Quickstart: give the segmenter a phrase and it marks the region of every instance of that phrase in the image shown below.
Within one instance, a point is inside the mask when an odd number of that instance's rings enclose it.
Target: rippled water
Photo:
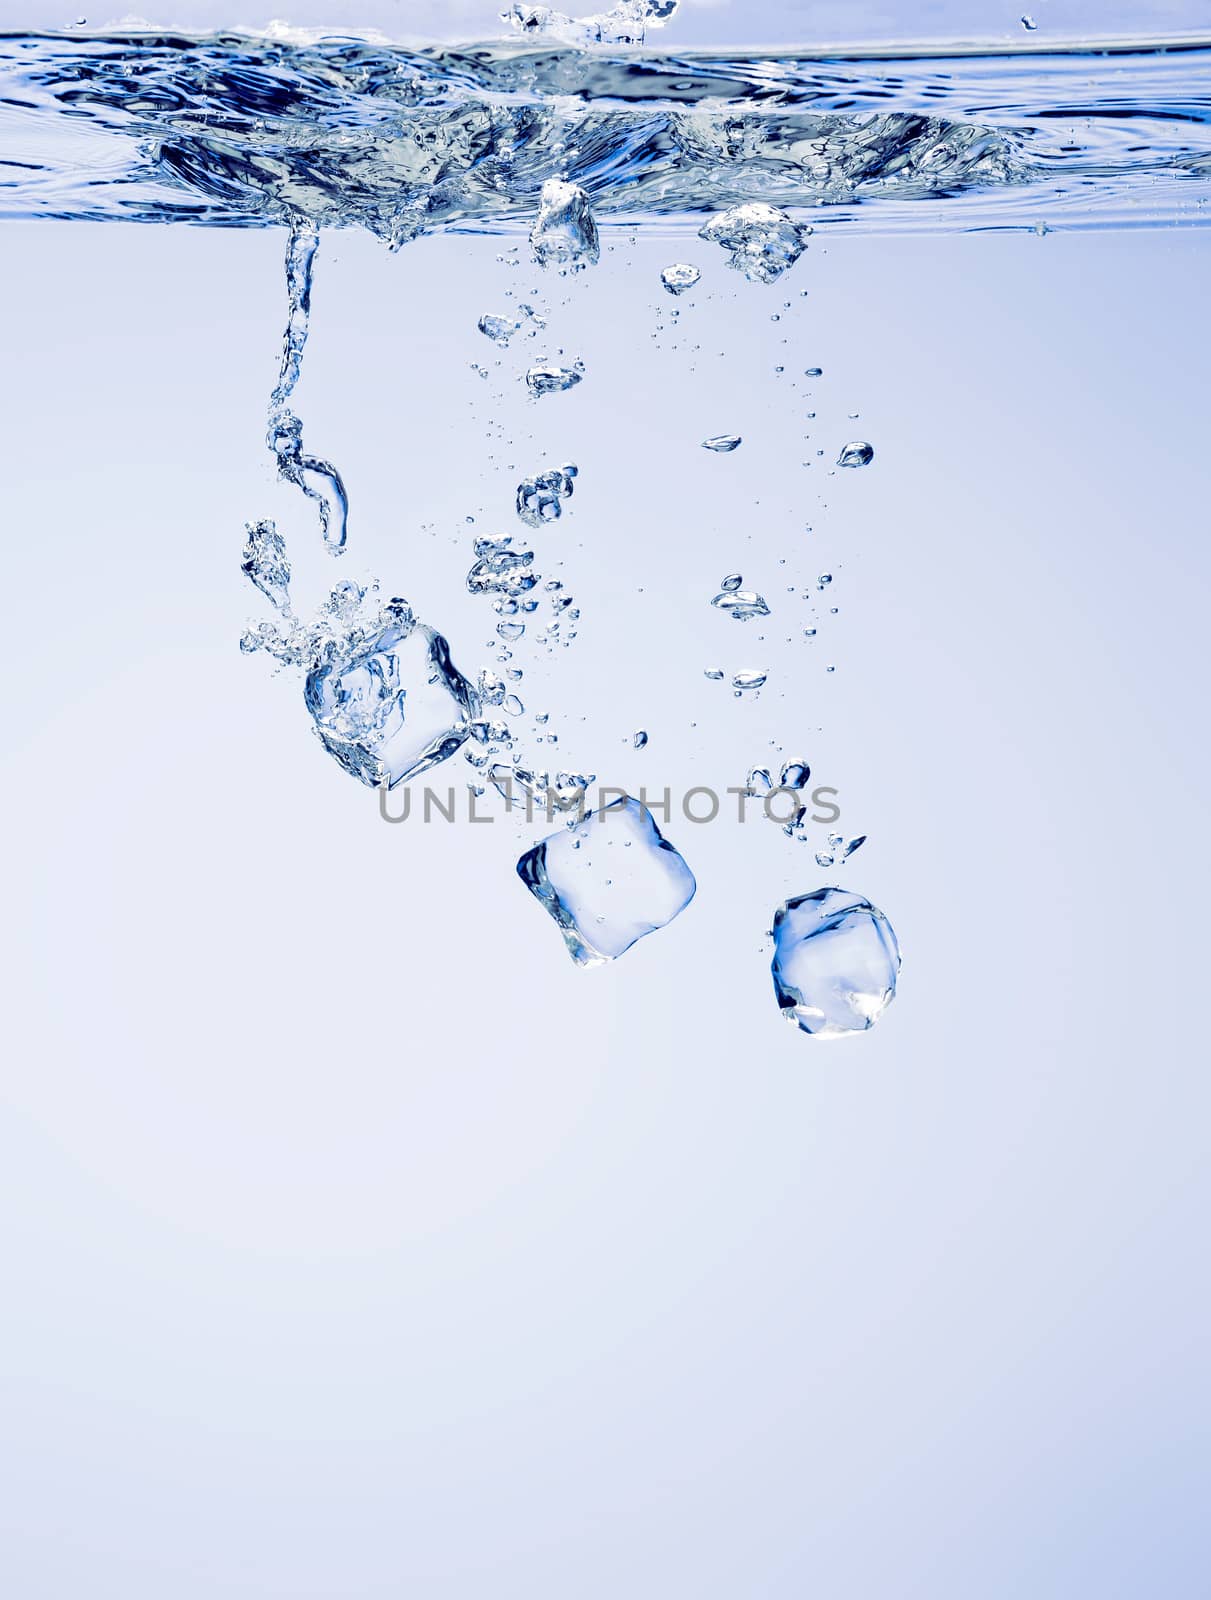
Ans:
[[[675,225],[731,205],[761,200],[813,212],[812,222],[867,229],[1095,226],[1205,221],[1211,192],[1211,46],[1200,40],[1062,49],[1024,46],[1004,53],[867,52],[818,60],[791,55],[668,53],[614,46],[587,53],[546,37],[419,51],[349,38],[309,38],[277,35],[0,35],[0,214],[258,226],[301,214],[323,225],[361,224],[395,245],[432,229],[530,229],[543,182],[557,174],[585,187],[597,221]]]

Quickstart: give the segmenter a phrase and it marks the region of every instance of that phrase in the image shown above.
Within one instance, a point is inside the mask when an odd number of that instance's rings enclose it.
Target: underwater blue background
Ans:
[[[6,1276],[0,1578],[13,1596],[224,1597],[822,1595],[834,1600],[1200,1596],[1207,1569],[1206,677],[1208,429],[1207,231],[818,238],[782,285],[747,285],[696,241],[610,233],[603,265],[572,284],[557,332],[588,369],[575,393],[497,413],[474,320],[520,280],[491,238],[428,238],[392,255],[364,235],[324,236],[300,407],[312,445],[341,464],[353,501],[347,575],[374,570],[478,668],[489,624],[462,587],[470,532],[510,525],[509,472],[487,461],[502,416],[519,466],[576,459],[577,495],[557,534],[584,617],[580,639],[531,688],[549,699],[567,759],[627,786],[743,783],[748,765],[805,754],[867,843],[837,876],[893,919],[905,956],[899,997],[870,1036],[820,1045],[778,1019],[764,935],[777,904],[830,878],[773,828],[667,824],[701,886],[688,912],[606,969],[579,972],[513,870],[536,833],[510,824],[390,827],[312,738],[297,683],[235,647],[258,602],[237,571],[243,521],[277,516],[307,582],[336,576],[302,501],[274,482],[261,437],[282,322],[281,233],[7,223],[0,232],[6,526],[6,1000],[0,1210]],[[752,705],[700,673],[745,633],[708,606],[720,575],[743,569],[779,609],[780,558],[800,577],[831,568],[840,615],[814,645],[770,646],[778,676]],[[875,465],[834,482],[798,465],[801,405],[772,375],[775,362],[823,366],[820,445],[870,438]],[[680,326],[704,346],[696,372],[669,349],[659,268],[684,257],[708,274]],[[733,457],[704,456],[699,439],[734,428],[746,443]]]

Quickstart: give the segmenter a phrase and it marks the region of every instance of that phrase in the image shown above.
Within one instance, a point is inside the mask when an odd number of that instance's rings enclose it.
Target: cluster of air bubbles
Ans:
[[[563,500],[572,495],[578,470],[574,463],[566,463],[561,468],[548,470],[524,479],[518,486],[516,494],[516,509],[518,517],[528,526],[538,528],[561,517]]]
[[[290,609],[289,587],[291,572],[284,539],[277,531],[275,523],[271,520],[261,520],[246,524],[246,538],[241,561],[241,570],[278,611],[288,614]]]
[[[529,305],[524,303],[519,306],[517,317],[485,312],[478,320],[477,327],[481,333],[503,348],[507,348],[511,339],[525,328],[531,335],[545,326],[545,320]]]
[[[549,595],[551,607],[551,619],[537,635],[537,642],[549,650],[568,645],[577,637],[577,624],[580,618],[580,612],[572,595],[567,592],[560,580],[551,579],[544,586],[544,591]]]
[[[559,179],[549,179],[542,185],[538,215],[530,232],[530,241],[535,261],[542,267],[575,272],[598,262],[600,255],[599,237],[586,191],[577,184]]]
[[[531,816],[540,811],[550,817],[557,813],[579,813],[584,809],[586,797],[591,786],[596,780],[595,775],[577,772],[533,770],[519,764],[497,763],[487,766],[486,777],[505,801],[509,810],[524,810]]]
[[[491,594],[515,601],[537,586],[538,577],[533,571],[534,551],[514,549],[511,536],[505,536],[498,539],[484,538],[474,541],[475,561],[466,578],[467,590],[473,594]]]
[[[716,215],[701,228],[700,237],[723,248],[728,253],[728,265],[752,281],[771,284],[798,260],[812,231],[810,227],[797,224],[782,210],[765,202],[750,202],[726,210]]]
[[[702,448],[712,452],[724,454],[733,452],[742,444],[742,437],[734,434],[725,434],[711,437],[702,442]]]
[[[818,866],[825,869],[831,868],[848,859],[866,840],[867,835],[860,835],[847,840],[841,833],[829,832],[826,847],[816,853],[815,859]]]
[[[525,382],[532,397],[540,398],[551,394],[565,392],[580,383],[586,370],[582,359],[576,359],[570,366],[542,361],[530,367],[525,374]]]
[[[481,669],[478,680],[479,699],[482,705],[501,709],[507,716],[516,717],[524,715],[525,707],[519,696],[511,691],[506,680],[489,668]],[[514,672],[510,674],[511,681],[520,681],[521,672]]]
[[[690,263],[673,263],[661,271],[661,282],[667,292],[676,297],[683,295],[700,281],[701,275],[700,269]]]
[[[752,768],[746,780],[746,793],[769,803],[769,815],[774,816],[773,803],[776,797],[783,809],[776,817],[787,837],[804,843],[807,836],[808,806],[803,796],[811,777],[811,768],[804,760],[792,760],[784,764],[776,783],[769,768]]]
[[[548,35],[577,45],[614,44],[644,44],[648,26],[660,26],[675,14],[681,0],[619,0],[605,12],[577,19],[543,4],[531,4],[515,0],[501,16],[520,32],[531,35]]]

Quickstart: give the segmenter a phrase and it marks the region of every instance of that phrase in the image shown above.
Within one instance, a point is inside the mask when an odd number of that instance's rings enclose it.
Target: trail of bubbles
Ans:
[[[276,458],[280,478],[295,485],[317,505],[324,541],[333,555],[343,552],[347,538],[348,496],[340,474],[332,464],[303,450],[302,421],[289,406],[300,375],[303,355],[308,335],[314,263],[319,241],[318,227],[306,220],[296,219],[291,223],[286,252],[285,269],[288,298],[288,317],[284,334],[279,378],[269,401],[267,443]],[[310,479],[318,479],[326,486],[327,494]]]

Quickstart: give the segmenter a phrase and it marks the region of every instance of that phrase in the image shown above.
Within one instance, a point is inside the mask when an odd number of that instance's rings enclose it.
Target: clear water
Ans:
[[[303,423],[292,407],[310,327],[314,267],[322,228],[362,225],[397,248],[432,230],[525,231],[537,276],[581,274],[601,262],[601,225],[691,230],[751,285],[778,285],[807,251],[816,227],[961,227],[1048,226],[1045,215],[1085,225],[1203,219],[1211,174],[1211,55],[1199,48],[889,60],[641,55],[650,7],[632,1],[581,23],[542,7],[512,9],[520,42],[454,51],[406,51],[365,43],[236,37],[9,38],[2,47],[6,128],[41,158],[8,163],[7,214],[288,226],[286,323],[278,381],[269,400],[267,439],[280,475],[316,504],[323,543],[337,556],[346,549],[350,500],[339,470],[304,447]],[[499,654],[469,679],[454,666],[445,637],[398,598],[380,610],[377,585],[339,584],[308,624],[291,613],[289,555],[272,522],[250,523],[242,570],[282,616],[248,629],[241,644],[306,672],[305,701],[324,749],[353,777],[390,790],[463,751],[511,808],[514,778],[530,793],[584,797],[573,774],[540,772],[541,725],[524,734],[522,646],[572,644],[578,605],[509,534],[476,539],[466,589],[492,601]],[[578,962],[613,958],[670,917],[633,909],[594,940],[548,868],[554,845],[524,855],[519,871],[564,927]],[[519,521],[537,531],[560,518],[577,471],[571,463],[522,478],[513,505]],[[854,942],[803,924],[803,910],[778,914],[774,973],[798,970]],[[528,300],[477,316],[477,329],[500,351],[547,328],[542,307]],[[562,350],[529,363],[523,380],[533,400],[566,394],[586,379],[585,361]],[[730,574],[710,606],[742,624],[772,616],[768,599]],[[672,261],[659,277],[674,300],[693,295],[702,277],[697,263]],[[819,869],[841,865],[865,839],[830,832],[814,853]],[[846,1033],[831,1007],[793,1004],[805,1033]],[[870,467],[874,445],[850,439],[835,458],[838,468]],[[733,670],[733,694],[756,694],[769,682],[767,667]],[[653,827],[626,847],[664,863],[671,848]],[[702,450],[727,458],[744,444],[740,433],[707,436]],[[784,833],[807,841],[795,787]],[[868,1027],[883,1007],[860,1006]],[[875,992],[855,976],[853,993]]]
[[[555,35],[430,53],[292,39],[6,39],[3,249],[6,630],[5,1115],[0,1121],[6,1285],[0,1366],[13,1377],[2,1586],[14,1596],[195,1600],[667,1596],[930,1600],[1199,1600],[1206,1586],[1208,1084],[1197,1001],[1206,960],[1207,335],[1203,52],[1038,50],[1060,0],[1039,0],[1029,53],[681,58],[674,27],[580,63],[589,99],[567,92],[575,59]],[[625,871],[549,872],[546,905],[515,870],[546,839],[564,855],[581,798],[604,784],[671,804],[654,819],[699,886],[675,917],[641,837],[602,832]],[[907,965],[877,1025],[829,1044],[782,1019],[775,979],[803,963],[808,1022],[866,1022],[889,991],[891,942],[869,916],[852,944],[798,925],[771,975],[777,909],[825,889],[861,896],[894,922]],[[600,258],[576,274],[537,266],[530,242],[555,144],[575,132]],[[750,281],[700,227],[757,200],[814,229],[799,260],[770,285]],[[433,695],[433,738],[468,729],[460,750],[383,798],[327,752],[393,763],[409,700]],[[289,197],[301,256],[318,220],[307,345],[267,450],[266,405],[280,378]],[[394,647],[441,635],[464,686]],[[581,382],[532,399],[525,372],[582,361]],[[680,801],[697,784],[722,796],[716,823],[690,822]],[[529,73],[563,85],[559,97],[483,85]],[[544,489],[517,491],[577,465],[556,519]],[[730,617],[712,599],[745,591],[770,614]],[[607,953],[654,929],[587,974],[562,945]],[[404,103],[419,71],[440,103]],[[459,790],[455,823],[424,801]]]

